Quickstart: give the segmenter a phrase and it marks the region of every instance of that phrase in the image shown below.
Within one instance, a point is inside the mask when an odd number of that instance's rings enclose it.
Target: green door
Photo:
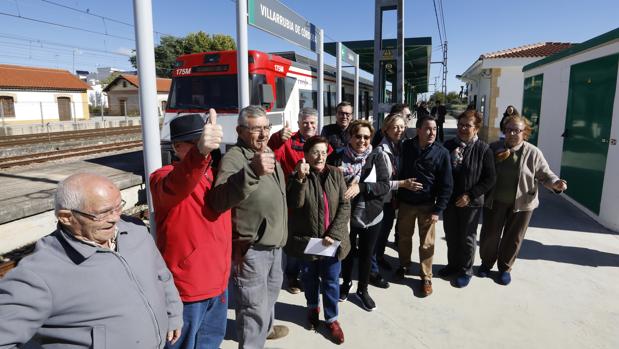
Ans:
[[[537,145],[539,131],[540,113],[542,98],[543,74],[540,74],[535,76],[529,77],[524,80],[523,102],[522,111],[522,115],[529,119],[531,121],[533,130],[529,138],[530,143]]]
[[[565,125],[563,151],[561,167],[561,176],[568,181],[568,195],[593,212],[599,214],[608,147],[616,85],[619,55],[615,54],[571,66],[566,120]]]

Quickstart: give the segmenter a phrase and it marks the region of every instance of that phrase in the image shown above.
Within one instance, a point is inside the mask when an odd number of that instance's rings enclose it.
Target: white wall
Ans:
[[[552,170],[560,175],[563,144],[563,139],[560,135],[564,132],[569,87],[570,69],[572,65],[588,61],[609,55],[619,53],[619,39],[604,46],[591,49],[577,54],[525,72],[525,78],[543,73],[542,106],[541,104],[538,146],[543,152]],[[600,212],[599,217],[591,212],[587,212],[607,227],[619,231],[619,187],[615,184],[619,174],[619,145],[610,145],[608,150]],[[610,138],[619,140],[619,77],[618,84],[616,88]]]
[[[50,92],[12,91],[0,89],[0,96],[13,96],[15,113],[15,118],[5,118],[6,122],[17,121],[23,121],[36,120],[40,121],[43,114],[43,120],[48,120],[59,119],[57,97],[67,97],[71,99],[72,107],[72,115],[78,119],[82,119],[88,117],[84,112],[84,105],[88,106],[88,101],[81,92],[64,92],[62,91]]]
[[[495,101],[498,112],[494,125],[490,125],[496,128],[500,127],[500,121],[507,106],[512,105],[517,108],[519,112],[522,112],[523,92],[523,79],[522,66],[516,67],[505,67],[501,68],[501,74],[498,79],[497,83],[499,90],[499,95]]]

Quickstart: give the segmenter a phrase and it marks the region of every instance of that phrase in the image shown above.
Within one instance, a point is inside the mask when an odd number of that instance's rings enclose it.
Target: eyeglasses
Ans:
[[[523,129],[513,128],[506,128],[505,131],[506,134],[513,135],[517,135],[523,132],[524,131]]]
[[[329,154],[325,151],[321,151],[315,150],[314,151],[310,151],[309,154],[314,157],[322,156],[325,157]]]
[[[116,207],[104,212],[96,214],[87,213],[79,210],[73,209],[71,209],[71,212],[77,213],[90,219],[96,222],[105,220],[106,219],[113,215],[121,213],[123,209],[126,204],[126,200],[121,200],[120,204]]]
[[[370,138],[370,136],[369,135],[365,135],[357,134],[353,136],[355,137],[355,138],[359,140],[363,139],[364,140],[369,140]]]
[[[336,113],[341,116],[348,117],[348,118],[352,117],[353,113],[352,112],[350,113],[339,111]]]
[[[458,128],[467,129],[473,128],[474,126],[475,125],[465,124],[457,124]]]
[[[270,124],[266,126],[255,126],[251,127],[244,125],[240,125],[240,127],[248,129],[250,133],[255,134],[263,133],[267,133],[271,131],[272,125]]]

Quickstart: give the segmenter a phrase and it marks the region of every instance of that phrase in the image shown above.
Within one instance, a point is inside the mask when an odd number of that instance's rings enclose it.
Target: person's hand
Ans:
[[[423,184],[419,182],[416,181],[416,178],[407,178],[409,179],[401,180],[399,183],[399,188],[403,188],[412,191],[419,191],[423,189]]]
[[[275,158],[273,153],[269,152],[268,153],[262,152],[257,152],[252,159],[250,165],[256,175],[261,176],[271,174],[275,172]]]
[[[307,175],[309,174],[310,170],[310,166],[306,162],[304,158],[302,158],[297,164],[295,168],[295,170],[297,174],[298,179],[303,180],[304,180]]]
[[[455,204],[458,207],[464,207],[468,206],[470,202],[470,197],[466,194],[462,194],[457,200]]]
[[[331,237],[327,236],[325,236],[322,240],[322,245],[325,246],[329,246],[333,244],[334,242],[334,241]]]
[[[556,191],[560,191],[561,192],[567,190],[567,181],[563,180],[564,179],[560,179],[558,180],[552,184],[552,188]]]
[[[357,196],[360,192],[359,184],[353,182],[348,188],[345,193],[343,197],[347,200],[349,200]]]
[[[172,345],[176,343],[180,337],[181,333],[181,329],[174,329],[176,330],[168,331],[167,336],[167,341],[171,343]]]
[[[289,126],[289,122],[287,121],[285,121],[284,127],[280,130],[280,134],[282,142],[286,142],[291,137],[292,133],[292,132]]]
[[[437,214],[432,214],[430,218],[428,219],[428,223],[434,224],[438,222],[439,218],[439,215]]]
[[[223,131],[222,126],[216,123],[217,115],[215,110],[211,108],[209,111],[209,119],[205,125],[204,124],[203,132],[197,144],[199,150],[202,155],[206,156],[212,151],[219,148],[222,140],[223,135]]]

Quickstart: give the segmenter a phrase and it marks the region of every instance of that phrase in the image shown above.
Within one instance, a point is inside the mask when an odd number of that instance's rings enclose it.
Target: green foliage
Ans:
[[[459,97],[459,93],[454,91],[448,92],[446,97],[445,99],[445,95],[442,92],[438,91],[436,92],[430,96],[430,100],[433,101],[439,100],[444,104],[452,104],[452,103],[456,104],[461,102],[460,98]]]
[[[100,81],[100,82],[102,86],[106,86],[123,73],[119,72],[113,72],[106,78]]]
[[[177,57],[181,55],[195,53],[211,51],[236,50],[235,40],[230,35],[216,34],[210,35],[200,31],[196,33],[191,33],[184,37],[166,36],[161,36],[160,44],[155,47],[155,51],[156,73],[158,77],[171,77],[175,62]],[[133,67],[137,68],[137,59],[135,54],[130,57],[130,61]]]

